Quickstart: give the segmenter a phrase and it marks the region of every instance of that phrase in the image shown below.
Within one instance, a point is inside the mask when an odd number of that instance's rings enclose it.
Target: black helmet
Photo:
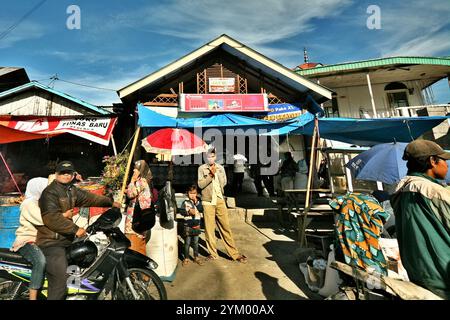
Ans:
[[[93,242],[88,240],[89,241],[81,241],[70,244],[72,245],[68,249],[67,253],[67,257],[69,264],[74,264],[82,268],[86,268],[90,266],[94,261],[97,256],[98,252],[97,246]]]

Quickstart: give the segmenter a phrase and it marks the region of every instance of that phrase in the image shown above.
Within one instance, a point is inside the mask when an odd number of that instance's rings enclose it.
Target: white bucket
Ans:
[[[320,290],[317,292],[322,296],[327,297],[332,295],[339,291],[339,286],[342,282],[342,281],[337,270],[336,270],[330,267],[331,263],[335,261],[335,256],[334,245],[330,245],[331,250],[328,255],[327,265],[324,284]]]
[[[173,281],[178,261],[178,245],[177,226],[177,222],[173,221],[169,223],[163,223],[161,226],[159,215],[156,215],[155,224],[151,231],[150,239],[147,243],[146,248],[147,255],[157,263],[159,267],[155,271],[163,281]]]

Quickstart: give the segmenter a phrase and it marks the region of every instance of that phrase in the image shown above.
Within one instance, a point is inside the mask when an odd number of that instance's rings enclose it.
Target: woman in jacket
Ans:
[[[32,271],[30,285],[29,283],[30,300],[36,300],[38,292],[42,285],[44,277],[45,264],[46,262],[45,257],[39,247],[35,244],[37,233],[36,225],[43,225],[41,214],[38,202],[43,190],[48,186],[48,178],[34,178],[29,181],[26,188],[25,198],[20,207],[20,225],[16,232],[16,238],[10,251],[18,252],[28,261],[33,265]]]
[[[36,226],[41,226],[43,223],[38,202],[44,189],[47,187],[49,179],[37,177],[30,180],[27,184],[25,195],[25,199],[20,206],[20,216],[19,221],[20,225],[16,231],[16,238],[12,246],[11,251],[20,253],[24,258],[32,264],[32,270],[31,279],[29,287],[29,300],[36,300],[38,292],[42,285],[44,278],[44,274],[46,262],[45,256],[35,242],[36,242],[37,231]],[[71,215],[71,211],[63,213],[66,218]]]

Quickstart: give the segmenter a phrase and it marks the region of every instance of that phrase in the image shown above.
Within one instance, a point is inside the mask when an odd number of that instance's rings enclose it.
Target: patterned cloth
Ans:
[[[339,212],[336,227],[338,238],[347,264],[364,269],[371,267],[380,274],[387,275],[387,264],[379,243],[379,239],[383,228],[383,222],[381,219],[387,220],[389,214],[385,212],[376,199],[369,195],[360,193],[348,193],[344,196],[339,196],[329,202],[330,206]]]

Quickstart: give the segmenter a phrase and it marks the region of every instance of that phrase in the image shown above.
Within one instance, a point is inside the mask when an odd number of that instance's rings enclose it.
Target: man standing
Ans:
[[[450,190],[446,189],[437,179],[445,179],[448,169],[446,160],[450,160],[450,153],[445,152],[441,147],[432,141],[422,140],[415,140],[407,145],[402,159],[407,160],[408,173],[398,184],[395,192],[391,197],[391,202],[395,215],[395,224],[401,259],[411,281],[426,288],[445,299],[450,299]]]
[[[43,252],[46,258],[46,268],[48,283],[48,300],[61,300],[65,298],[67,277],[66,272],[67,268],[66,249],[71,244],[75,237],[83,237],[86,233],[85,228],[80,228],[73,222],[71,217],[66,217],[62,214],[76,207],[108,207],[112,205],[120,208],[120,204],[112,202],[108,197],[96,195],[80,189],[73,185],[73,181],[77,174],[71,161],[62,161],[56,167],[55,179],[43,192],[39,201],[39,205],[44,225],[37,227],[37,237],[36,242]]]
[[[232,180],[233,188],[233,192],[235,195],[240,194],[242,193],[242,189],[245,171],[245,163],[246,159],[243,155],[239,154],[234,155],[233,176],[233,182]]]
[[[216,159],[216,153],[215,149],[210,149],[207,154],[208,163],[201,165],[198,169],[198,184],[202,194],[202,199],[204,211],[205,229],[205,235],[207,247],[210,254],[207,258],[209,260],[214,260],[218,258],[218,254],[216,246],[216,239],[215,235],[216,219],[219,232],[229,256],[234,260],[243,263],[247,263],[247,258],[239,253],[235,245],[230,226],[229,221],[228,213],[224,198],[224,190],[227,180],[224,168],[219,164],[215,163]]]

